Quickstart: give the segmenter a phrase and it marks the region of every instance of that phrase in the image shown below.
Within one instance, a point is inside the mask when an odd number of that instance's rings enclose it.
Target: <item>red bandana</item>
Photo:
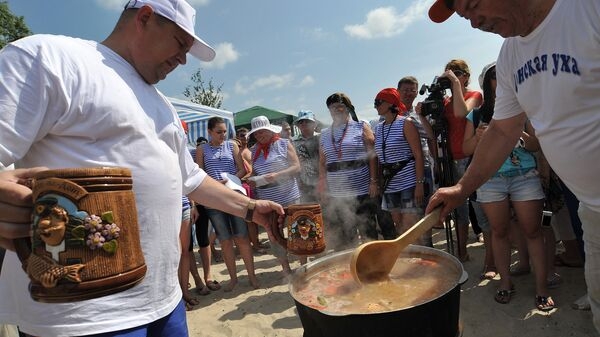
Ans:
[[[273,137],[271,138],[269,142],[265,144],[259,143],[256,144],[257,148],[253,160],[253,162],[255,162],[262,151],[263,151],[265,160],[268,156],[269,150],[271,145],[275,142],[280,139],[280,135],[278,133],[274,133]]]

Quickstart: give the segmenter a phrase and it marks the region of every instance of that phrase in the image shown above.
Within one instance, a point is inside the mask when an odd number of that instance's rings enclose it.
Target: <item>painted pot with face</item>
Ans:
[[[32,228],[32,237],[28,239],[19,239],[15,241],[16,250],[25,270],[31,279],[30,294],[34,300],[44,302],[65,302],[83,300],[103,296],[121,291],[133,286],[142,280],[147,270],[140,244],[136,205],[132,188],[132,179],[130,169],[99,167],[49,170],[38,173],[32,181],[33,199],[34,204]]]
[[[325,250],[325,242],[323,220],[321,208],[320,204],[295,204],[284,208],[286,214],[284,223],[282,228],[275,220],[272,222],[271,229],[278,243],[285,248],[290,253],[296,255],[312,255],[320,253]],[[287,237],[285,237],[283,228],[287,233]]]

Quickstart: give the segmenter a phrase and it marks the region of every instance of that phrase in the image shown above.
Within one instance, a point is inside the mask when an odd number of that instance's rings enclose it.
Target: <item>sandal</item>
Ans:
[[[482,280],[487,279],[487,280],[491,280],[495,278],[497,274],[497,270],[496,272],[495,268],[489,267],[486,265],[483,270],[480,276],[481,281]]]
[[[535,300],[535,304],[538,310],[543,311],[545,312],[550,311],[555,308],[555,305],[552,298],[549,296],[542,296],[536,295]]]
[[[554,273],[554,274],[547,278],[547,288],[552,289],[559,287],[562,283],[562,278],[558,273]]]
[[[211,291],[210,290],[207,286],[203,286],[200,288],[196,287],[196,293],[199,295],[204,296],[209,295]]]
[[[195,298],[187,298],[189,299],[184,298],[183,299],[185,303],[186,311],[188,311],[193,310],[193,309],[195,306],[200,304],[199,300]]]
[[[497,290],[497,291],[494,297],[495,301],[501,304],[508,304],[510,301],[512,296],[515,292],[515,289],[513,285],[509,290]]]
[[[221,289],[221,286],[217,281],[213,280],[207,280],[206,283],[206,287],[211,290],[214,291]]]

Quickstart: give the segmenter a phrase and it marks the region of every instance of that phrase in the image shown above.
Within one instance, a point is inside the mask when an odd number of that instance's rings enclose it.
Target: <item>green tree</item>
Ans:
[[[198,69],[191,77],[193,84],[186,87],[183,93],[184,96],[188,98],[194,103],[216,108],[220,108],[222,104],[223,96],[221,93],[223,84],[217,86],[213,84],[212,77],[206,84],[204,81],[201,74],[201,69]]]
[[[4,47],[7,44],[11,42],[32,34],[32,33],[26,24],[23,16],[15,16],[9,9],[7,1],[0,1],[0,49]]]

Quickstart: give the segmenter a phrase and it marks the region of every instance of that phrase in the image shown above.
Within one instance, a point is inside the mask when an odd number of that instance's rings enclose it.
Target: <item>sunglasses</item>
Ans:
[[[453,72],[457,77],[467,75],[468,73],[461,70],[453,70]]]
[[[374,107],[377,108],[385,102],[384,100],[380,99],[375,99],[374,102]]]

